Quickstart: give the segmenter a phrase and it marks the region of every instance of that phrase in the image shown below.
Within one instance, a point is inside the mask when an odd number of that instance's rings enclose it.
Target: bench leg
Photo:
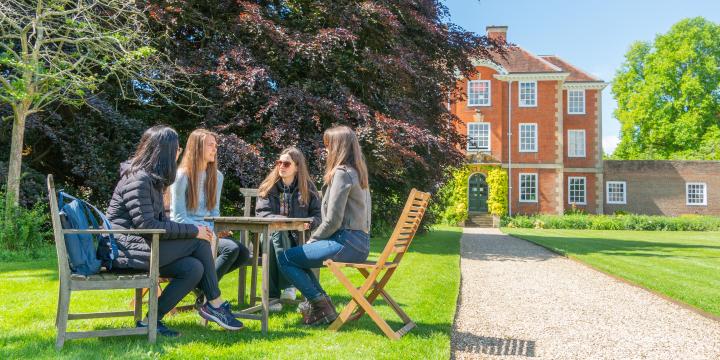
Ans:
[[[259,236],[253,235],[254,236],[253,250],[253,254],[251,276],[251,285],[249,297],[251,307],[256,306],[257,296],[257,278],[258,272],[257,265],[260,251],[261,252],[259,244]]]
[[[142,320],[142,306],[143,290],[145,289],[138,288],[136,289],[135,290],[134,311],[134,319],[136,322]]]
[[[237,297],[238,304],[244,304],[245,302],[246,285],[247,267],[245,266],[240,266],[239,268],[238,287],[238,299]]]
[[[70,295],[71,292],[69,288],[61,285],[60,288],[60,295],[58,301],[57,328],[56,348],[59,350],[63,347],[65,341],[67,326],[69,309]]]

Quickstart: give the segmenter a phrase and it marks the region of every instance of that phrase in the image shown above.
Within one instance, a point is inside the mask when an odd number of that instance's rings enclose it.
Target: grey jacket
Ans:
[[[371,198],[369,189],[361,189],[357,171],[349,166],[339,166],[336,170],[333,178],[330,184],[323,187],[323,196],[321,209],[322,221],[320,225],[312,234],[311,239],[327,239],[339,230],[359,230],[369,233],[371,225]]]
[[[197,226],[190,224],[182,224],[171,221],[165,216],[163,202],[163,184],[144,171],[140,171],[130,174],[126,171],[128,166],[125,162],[121,167],[121,178],[114,191],[106,214],[114,229],[163,229],[167,232],[160,238],[169,240],[180,239],[191,239],[196,237],[198,232]],[[149,238],[135,235],[116,235],[119,253],[113,264],[114,267],[121,268],[148,269],[150,256]]]

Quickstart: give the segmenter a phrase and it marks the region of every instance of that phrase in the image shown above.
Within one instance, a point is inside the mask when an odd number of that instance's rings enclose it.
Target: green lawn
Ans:
[[[545,230],[502,228],[505,233],[548,247],[603,271],[622,277],[632,282],[708,312],[720,316],[720,232],[677,232],[631,231],[559,230]]]
[[[459,242],[461,228],[439,227],[415,239],[408,254],[386,289],[416,323],[417,327],[399,341],[389,341],[367,316],[342,328],[339,332],[331,332],[321,328],[308,328],[300,324],[301,317],[291,309],[271,315],[269,337],[262,336],[258,321],[246,321],[247,328],[239,332],[227,332],[212,324],[209,329],[201,327],[197,313],[189,312],[167,318],[167,323],[184,334],[180,339],[159,339],[156,345],[151,345],[142,336],[96,339],[68,340],[59,354],[54,348],[55,331],[54,320],[58,289],[56,261],[52,258],[21,262],[0,262],[0,347],[0,358],[122,358],[255,358],[286,359],[290,358],[345,359],[450,358],[450,338],[459,286]],[[70,312],[127,309],[132,291],[73,292]],[[340,309],[350,298],[328,270],[322,269],[321,280]],[[69,330],[96,329],[119,325],[132,325],[132,318],[118,318],[109,320],[77,321],[70,321]],[[234,272],[221,282],[221,288],[231,303],[236,304],[237,276]],[[383,301],[378,301],[380,312],[396,330],[401,322]],[[386,239],[373,239],[371,257],[381,251]],[[352,278],[359,285],[359,274]]]

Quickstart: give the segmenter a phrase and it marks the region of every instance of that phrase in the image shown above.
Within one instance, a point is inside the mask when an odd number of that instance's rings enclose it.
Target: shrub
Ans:
[[[46,203],[37,201],[33,207],[29,209],[19,206],[13,206],[9,209],[6,209],[5,197],[2,191],[0,191],[0,222],[0,249],[17,252],[18,251],[23,252],[27,251],[32,252],[40,248],[49,236],[50,232],[48,225],[49,219]],[[7,210],[15,214],[10,221],[6,221],[4,215]]]
[[[720,231],[720,217],[694,215],[677,217],[642,215],[633,214],[625,215],[589,215],[577,213],[565,215],[534,215],[530,216],[520,215],[513,217],[503,217],[501,224],[506,227],[515,228],[560,229],[620,230],[659,231]]]

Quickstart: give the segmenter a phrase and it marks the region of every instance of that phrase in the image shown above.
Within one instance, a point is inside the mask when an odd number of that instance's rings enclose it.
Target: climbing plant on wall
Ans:
[[[471,164],[452,169],[448,180],[443,187],[440,188],[437,195],[438,199],[435,204],[434,211],[440,222],[455,225],[462,224],[468,217],[468,181],[470,176],[475,173],[482,173],[486,175],[486,180],[489,186],[488,203],[489,212],[494,215],[501,216],[507,213],[507,195],[508,193],[507,172],[496,165],[489,165]]]

